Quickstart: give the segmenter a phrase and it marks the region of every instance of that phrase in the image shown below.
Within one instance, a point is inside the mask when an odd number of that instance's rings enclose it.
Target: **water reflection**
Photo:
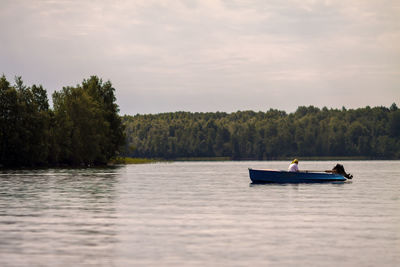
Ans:
[[[350,184],[353,182],[351,181],[334,181],[332,182],[322,182],[304,183],[255,183],[251,182],[249,183],[249,187],[268,186],[285,186],[298,187],[302,185],[309,185],[326,184],[337,185]]]
[[[118,217],[116,213],[116,203],[117,196],[115,188],[118,181],[118,169],[77,169],[75,170],[45,170],[2,173],[0,179],[2,185],[0,189],[0,231],[2,235],[0,242],[0,252],[8,251],[0,260],[0,266],[13,261],[17,265],[38,265],[43,264],[43,257],[46,258],[46,264],[70,262],[71,255],[78,262],[85,261],[96,262],[99,254],[104,258],[112,258],[113,253],[112,244],[117,242],[115,226]]]
[[[400,186],[400,161],[390,162],[347,162],[348,169],[355,174],[355,179],[344,183],[292,184],[249,184],[248,167],[262,168],[266,162],[187,162],[124,166],[116,169],[45,170],[4,173],[0,174],[0,266],[69,266],[73,265],[128,266],[216,266],[310,266],[399,266],[400,262],[398,226],[400,219],[400,206],[398,190]],[[330,162],[308,162],[306,168],[321,169]],[[269,162],[272,168],[283,168],[287,162]]]

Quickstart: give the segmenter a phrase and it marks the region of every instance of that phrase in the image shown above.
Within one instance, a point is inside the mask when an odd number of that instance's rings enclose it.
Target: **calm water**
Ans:
[[[344,161],[345,170],[355,175],[352,183],[336,184],[259,185],[250,184],[247,167],[287,169],[288,162],[188,162],[122,166],[116,168],[102,169],[17,171],[0,173],[0,266],[80,266],[85,265],[108,266],[319,266],[400,266],[400,161]],[[330,169],[336,162],[311,162],[300,162],[300,169]]]

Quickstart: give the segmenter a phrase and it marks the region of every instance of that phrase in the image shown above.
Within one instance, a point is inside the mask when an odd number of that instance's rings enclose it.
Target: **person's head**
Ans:
[[[294,159],[292,162],[293,165],[293,163],[298,164],[299,160],[298,162],[298,159]]]

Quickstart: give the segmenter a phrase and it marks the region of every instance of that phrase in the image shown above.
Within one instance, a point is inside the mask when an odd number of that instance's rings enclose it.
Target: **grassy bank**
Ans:
[[[233,160],[229,157],[181,157],[173,160],[174,161],[230,161]]]
[[[154,159],[140,158],[122,157],[117,157],[119,158],[112,159],[110,162],[111,165],[116,164],[144,164],[160,162],[166,160]]]
[[[339,156],[335,157],[331,156],[324,156],[320,157],[316,156],[300,157],[293,156],[295,157],[288,158],[290,157],[279,157],[264,159],[247,158],[237,159],[233,159],[229,157],[184,157],[180,158],[172,159],[172,161],[291,161],[295,158],[296,158],[302,161],[322,161],[345,160],[383,160],[380,158],[374,158],[357,156],[353,157],[345,156]]]
[[[191,161],[289,161],[289,162],[296,158],[300,161],[339,161],[362,160],[391,160],[389,159],[380,158],[360,157],[349,157],[344,156],[340,157],[341,156],[335,157],[328,156],[322,157],[315,156],[313,157],[295,157],[291,158],[285,157],[280,157],[265,159],[259,160],[261,159],[242,159],[234,160],[229,157],[184,157],[167,160],[165,159],[155,159],[141,158],[121,157],[111,160],[109,164],[111,165],[120,164],[144,164],[162,162],[168,162]]]

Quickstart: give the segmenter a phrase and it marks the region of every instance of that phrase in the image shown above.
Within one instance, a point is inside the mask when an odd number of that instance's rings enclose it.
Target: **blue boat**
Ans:
[[[334,173],[311,171],[290,172],[286,171],[274,170],[267,170],[253,169],[249,168],[249,172],[250,178],[253,183],[311,183],[334,182],[343,182],[347,180],[344,176],[340,174]]]

